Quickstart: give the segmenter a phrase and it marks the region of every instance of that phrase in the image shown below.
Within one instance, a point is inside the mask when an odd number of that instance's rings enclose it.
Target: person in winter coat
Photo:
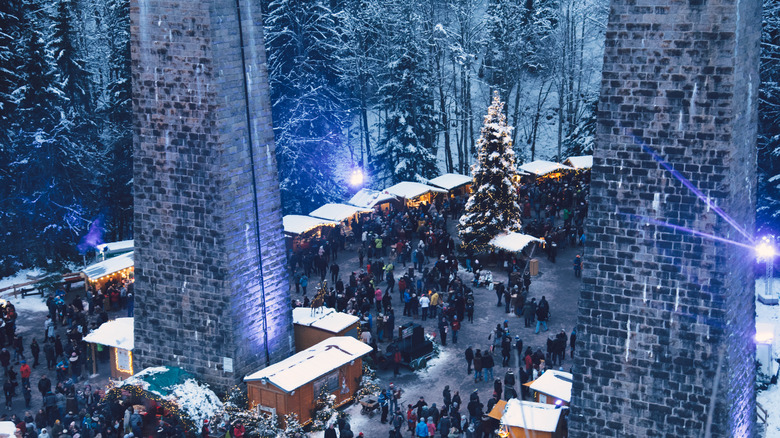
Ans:
[[[14,393],[14,385],[11,380],[7,378],[3,386],[4,390],[5,400],[7,410],[11,410]]]
[[[426,438],[429,436],[428,427],[424,419],[420,417],[419,421],[416,426],[415,431],[415,436],[418,438]]]
[[[453,319],[450,325],[452,330],[452,338],[453,344],[457,344],[457,336],[458,332],[460,329],[460,322],[457,315],[453,315]]]
[[[534,297],[531,301],[527,302],[526,303],[523,309],[523,314],[525,326],[527,328],[531,327],[531,323],[533,322],[536,311],[536,301]]]
[[[484,351],[482,358],[482,366],[484,370],[485,381],[489,382],[494,379],[493,372],[493,368],[495,365],[492,355],[489,351]]]
[[[36,338],[33,338],[32,342],[30,346],[30,350],[34,361],[32,367],[35,368],[38,366],[39,362],[40,347],[38,343]]]
[[[324,434],[324,438],[337,438],[337,433],[336,431],[333,423],[331,423],[325,431]]]
[[[548,331],[547,323],[549,316],[549,305],[543,295],[536,310],[537,323],[535,331],[535,335],[539,333],[541,327],[543,327],[544,331]]]
[[[22,385],[23,387],[28,386],[30,386],[30,382],[31,368],[26,362],[27,361],[23,360],[22,359],[20,369],[20,373]]]
[[[473,359],[475,375],[474,373],[474,379],[475,383],[481,381],[482,381],[482,371],[483,367],[482,356],[481,350],[477,349]]]
[[[439,430],[441,438],[448,438],[450,430],[452,426],[450,421],[450,417],[445,413],[440,419],[437,426],[437,430]]]
[[[243,437],[245,433],[245,428],[243,424],[239,422],[237,422],[233,427],[233,437],[236,438],[243,438]]]
[[[55,368],[56,362],[56,357],[55,350],[54,346],[52,342],[48,342],[44,344],[44,352],[47,363],[47,369],[51,370]]]

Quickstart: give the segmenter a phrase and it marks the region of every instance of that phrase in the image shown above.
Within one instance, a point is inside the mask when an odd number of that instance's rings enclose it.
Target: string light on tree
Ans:
[[[507,125],[503,109],[504,105],[496,91],[484,121],[480,137],[477,143],[478,152],[477,161],[472,167],[473,183],[474,192],[466,203],[464,215],[460,219],[458,227],[460,236],[465,249],[477,252],[485,250],[490,240],[501,232],[508,231],[521,231],[521,205],[516,185],[518,177],[515,165],[515,157],[511,139],[512,128]]]

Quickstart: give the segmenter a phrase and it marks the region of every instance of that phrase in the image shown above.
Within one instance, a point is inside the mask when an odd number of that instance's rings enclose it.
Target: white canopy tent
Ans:
[[[537,176],[541,176],[560,171],[565,170],[572,170],[573,168],[562,164],[549,161],[541,160],[537,160],[532,162],[521,165],[519,168],[524,171],[533,174]]]
[[[283,217],[283,224],[284,232],[288,234],[297,235],[301,234],[318,227],[323,226],[333,226],[337,225],[337,222],[324,219],[316,218],[310,216],[298,215],[288,215]]]
[[[528,245],[533,242],[542,242],[542,240],[538,238],[520,233],[514,232],[506,232],[508,233],[503,233],[496,236],[488,243],[497,248],[512,252],[520,252]]]
[[[134,267],[134,252],[129,252],[88,266],[81,271],[81,276],[88,281],[95,281],[99,279]]]
[[[360,213],[369,213],[373,211],[371,208],[359,207],[353,205],[338,203],[328,203],[311,212],[308,216],[338,222],[342,222]]]
[[[579,156],[569,157],[564,163],[576,169],[588,169],[592,168],[593,162],[593,155],[588,155],[586,156]]]
[[[452,190],[459,187],[472,183],[473,181],[472,177],[458,174],[454,173],[447,173],[437,177],[429,180],[429,184],[438,187],[448,190]]]
[[[422,196],[429,193],[447,193],[447,190],[432,186],[416,182],[403,181],[384,190],[387,192],[400,198],[403,198],[409,200]]]
[[[394,195],[384,192],[364,188],[357,192],[348,202],[350,204],[362,208],[373,208],[377,205],[385,203],[397,199]]]

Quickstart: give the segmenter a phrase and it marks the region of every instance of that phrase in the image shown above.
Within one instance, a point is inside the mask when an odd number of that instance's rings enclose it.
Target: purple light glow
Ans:
[[[688,233],[694,235],[709,239],[731,244],[749,249],[754,249],[754,246],[753,246],[711,234],[698,231],[682,226],[651,218],[644,216],[635,215],[623,213],[624,215],[632,217],[639,221],[661,226]]]

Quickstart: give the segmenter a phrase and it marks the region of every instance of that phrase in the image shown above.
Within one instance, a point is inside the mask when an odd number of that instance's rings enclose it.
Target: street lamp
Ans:
[[[771,279],[773,275],[773,259],[776,254],[776,251],[769,237],[768,236],[764,236],[755,248],[757,259],[765,261],[766,270],[765,283],[765,296],[769,298],[772,291],[771,285]]]

